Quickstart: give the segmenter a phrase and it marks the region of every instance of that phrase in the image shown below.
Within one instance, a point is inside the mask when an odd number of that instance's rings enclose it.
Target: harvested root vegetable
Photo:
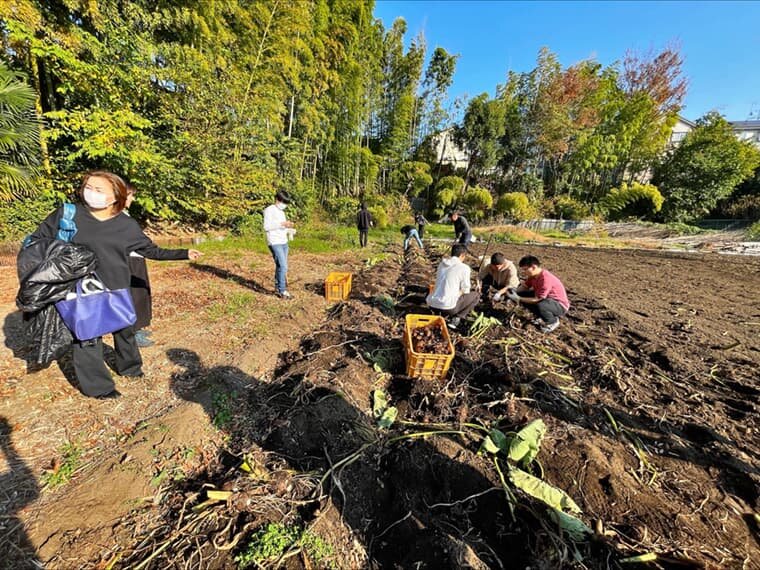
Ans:
[[[416,353],[439,354],[447,354],[449,351],[449,346],[445,337],[440,323],[431,323],[427,325],[413,329],[411,332],[413,348]]]

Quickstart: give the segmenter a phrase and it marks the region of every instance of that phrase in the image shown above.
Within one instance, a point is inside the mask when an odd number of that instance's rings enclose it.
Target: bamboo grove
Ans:
[[[399,19],[387,31],[373,15],[373,3],[348,0],[133,0],[1,0],[3,58],[12,72],[23,74],[37,93],[37,112],[42,119],[35,195],[57,195],[74,187],[83,170],[98,167],[124,174],[139,190],[137,202],[147,217],[227,226],[245,213],[258,211],[278,187],[286,188],[296,196],[301,209],[358,197],[381,199],[403,186],[401,167],[422,138],[441,127],[447,119],[444,103],[457,60],[440,47],[427,55],[423,36],[415,37],[405,50],[406,24]]]

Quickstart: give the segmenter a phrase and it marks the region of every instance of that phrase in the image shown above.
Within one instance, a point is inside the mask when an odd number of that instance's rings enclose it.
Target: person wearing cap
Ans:
[[[276,294],[283,299],[291,299],[292,295],[287,290],[287,280],[288,242],[295,232],[293,222],[286,219],[285,210],[291,199],[285,190],[277,192],[275,199],[275,203],[264,210],[263,217],[263,228],[266,234],[267,243],[275,263],[275,280]]]
[[[506,296],[509,288],[517,288],[519,285],[519,278],[517,269],[512,261],[508,260],[502,253],[494,253],[491,257],[490,263],[483,266],[478,275],[476,287],[481,293],[481,298],[482,302],[492,301],[496,303]]]

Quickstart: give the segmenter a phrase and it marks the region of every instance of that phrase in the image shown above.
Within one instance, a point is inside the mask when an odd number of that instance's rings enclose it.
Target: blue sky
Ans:
[[[473,97],[483,92],[493,95],[497,84],[504,82],[508,69],[520,72],[533,69],[539,48],[546,46],[556,53],[564,67],[590,57],[606,65],[623,58],[629,48],[642,53],[677,42],[684,60],[683,69],[689,84],[682,115],[692,120],[715,108],[730,120],[745,120],[751,112],[760,113],[760,1],[720,2],[625,2],[621,1],[571,2],[542,2],[470,1],[376,0],[375,14],[388,29],[396,17],[402,16],[408,23],[407,42],[422,30],[430,53],[437,45],[460,55],[450,96],[466,95]]]

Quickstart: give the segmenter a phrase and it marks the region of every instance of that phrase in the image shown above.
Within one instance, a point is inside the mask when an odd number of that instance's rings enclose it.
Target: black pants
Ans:
[[[421,240],[424,236],[424,224],[418,224],[418,233]]]
[[[466,318],[479,302],[480,297],[478,292],[472,292],[461,295],[455,307],[447,310],[441,310],[441,313],[462,319]]]
[[[560,303],[554,299],[547,298],[542,300],[537,303],[523,303],[521,304],[534,315],[542,320],[547,324],[552,324],[567,312],[565,308]],[[517,294],[524,297],[531,297],[536,294],[532,291],[524,291]]]
[[[470,233],[462,233],[459,238],[458,243],[463,244],[468,247],[472,240],[472,234]]]
[[[87,341],[74,341],[73,348],[73,363],[76,376],[82,391],[85,395],[94,397],[108,394],[116,388],[110,372],[104,362],[102,338],[98,338]],[[115,367],[118,374],[126,376],[135,376],[142,373],[142,359],[135,341],[134,327],[130,326],[113,334],[116,363]]]
[[[367,244],[368,238],[368,229],[363,229],[359,228],[359,238],[360,246],[364,248]]]

